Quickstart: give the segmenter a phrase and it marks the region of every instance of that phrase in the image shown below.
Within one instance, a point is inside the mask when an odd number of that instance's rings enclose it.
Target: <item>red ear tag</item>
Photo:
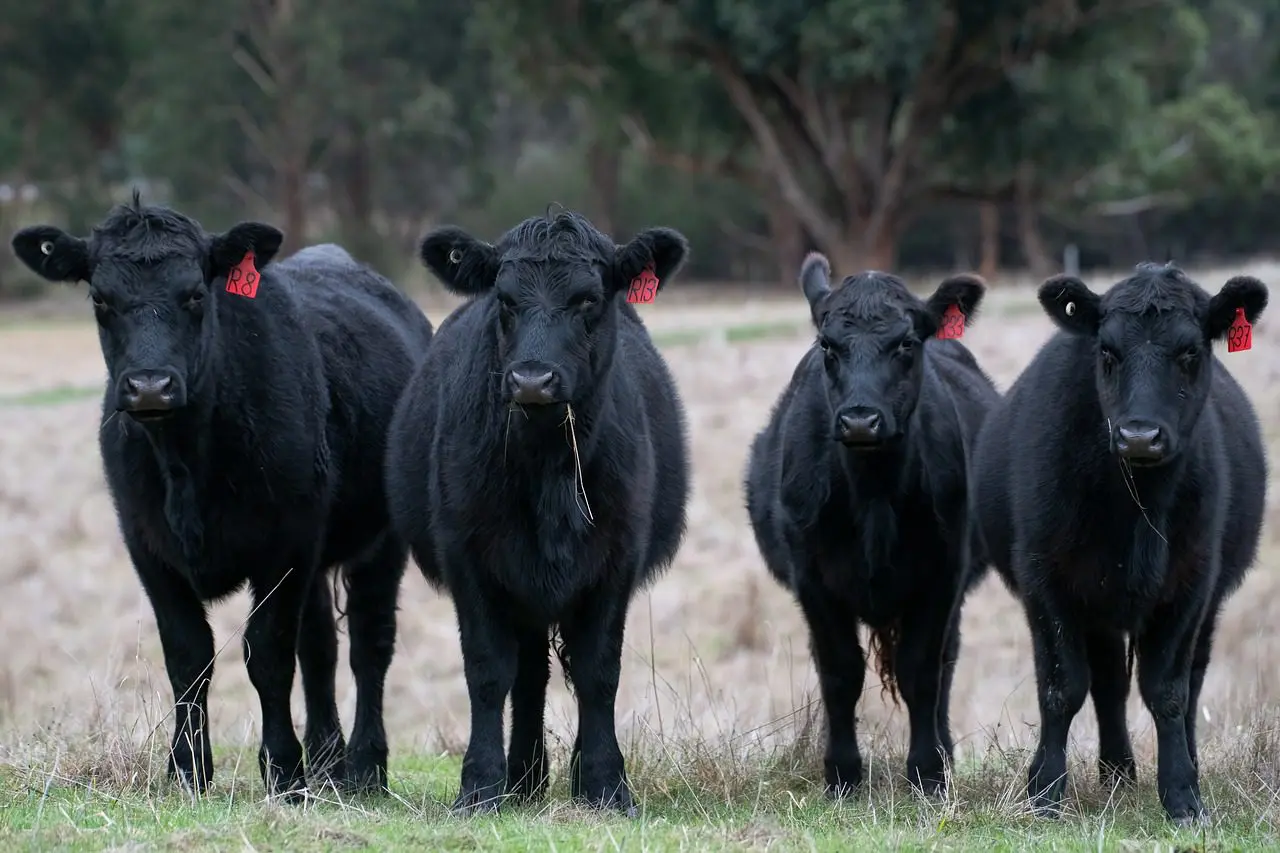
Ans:
[[[254,253],[251,249],[245,255],[241,261],[227,273],[226,291],[252,299],[256,298],[260,277],[254,262]]]
[[[655,301],[659,280],[654,272],[652,263],[649,263],[631,282],[629,287],[626,302],[634,304],[649,304]]]
[[[1251,349],[1252,341],[1252,327],[1247,319],[1243,308],[1237,308],[1235,318],[1228,330],[1227,340],[1228,346],[1228,352],[1237,352]]]
[[[943,314],[942,321],[936,333],[936,337],[943,340],[960,339],[963,335],[965,324],[965,316],[956,304],[947,306]]]

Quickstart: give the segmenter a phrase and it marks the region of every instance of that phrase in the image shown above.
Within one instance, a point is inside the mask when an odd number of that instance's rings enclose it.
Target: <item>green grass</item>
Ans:
[[[47,406],[79,401],[99,396],[102,392],[101,384],[80,386],[60,385],[12,395],[0,395],[0,407],[31,406]]]
[[[1211,826],[1177,830],[1167,823],[1156,801],[1149,767],[1137,788],[1111,795],[1100,788],[1083,765],[1075,765],[1072,794],[1081,814],[1057,820],[1037,819],[1016,803],[1022,777],[1009,756],[995,755],[959,768],[954,794],[944,801],[924,801],[878,765],[860,793],[840,804],[830,802],[810,779],[817,763],[806,758],[807,774],[776,758],[753,765],[722,756],[719,768],[703,762],[713,755],[697,751],[632,762],[631,773],[641,812],[635,819],[570,805],[559,772],[548,797],[537,805],[504,808],[502,815],[466,818],[453,817],[447,807],[457,787],[460,762],[455,756],[397,757],[392,765],[392,796],[346,800],[330,792],[300,807],[266,802],[250,750],[220,750],[213,792],[195,801],[148,768],[160,766],[154,754],[124,774],[119,762],[99,779],[85,762],[68,774],[56,768],[0,766],[0,845],[6,850],[195,849],[266,849],[296,851],[420,849],[433,850],[886,850],[1231,850],[1276,849],[1272,792],[1262,788],[1251,794],[1226,778],[1205,774],[1205,800],[1216,813]]]

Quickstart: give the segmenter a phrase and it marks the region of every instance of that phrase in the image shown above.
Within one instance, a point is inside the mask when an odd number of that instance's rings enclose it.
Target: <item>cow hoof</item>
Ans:
[[[1164,804],[1166,812],[1170,820],[1178,827],[1188,827],[1209,822],[1208,818],[1200,798],[1192,788],[1188,787],[1180,790],[1175,789],[1166,796]]]
[[[455,816],[466,817],[499,813],[502,799],[494,787],[484,788],[463,788],[454,802],[451,811]]]
[[[1130,786],[1137,782],[1136,762],[1131,758],[1118,762],[1100,761],[1098,768],[1100,784],[1105,788],[1114,788],[1122,786]]]
[[[925,776],[912,779],[912,787],[925,797],[934,798],[945,798],[946,794],[946,782],[944,777],[938,777]]]
[[[598,790],[601,794],[578,797],[589,806],[596,809],[618,811],[630,817],[634,817],[638,813],[635,806],[628,786],[625,781],[620,781],[614,784],[601,784],[587,789]]]
[[[385,753],[381,755],[381,759],[364,751],[353,750],[349,748],[346,757],[346,771],[343,782],[343,791],[353,795],[374,795],[389,793],[387,778],[386,759]]]
[[[938,797],[945,796],[946,788],[945,768],[936,761],[930,764],[909,764],[907,770],[907,777],[914,789],[927,797]]]

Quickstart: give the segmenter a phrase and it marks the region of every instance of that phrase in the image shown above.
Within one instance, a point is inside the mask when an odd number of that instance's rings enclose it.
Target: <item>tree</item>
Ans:
[[[139,97],[135,125],[144,142],[139,163],[146,171],[169,177],[179,197],[206,201],[211,187],[219,186],[238,213],[277,211],[290,249],[296,248],[327,226],[314,221],[327,197],[341,237],[358,257],[377,262],[385,248],[377,229],[377,213],[410,216],[416,224],[436,206],[457,204],[470,140],[482,130],[487,99],[475,78],[484,71],[468,54],[467,22],[470,4],[453,0],[424,5],[404,0],[371,0],[358,6],[336,0],[233,0],[234,14],[222,3],[189,8],[150,2],[139,22],[154,42],[133,82]],[[466,93],[449,89],[456,82]]]
[[[962,105],[1080,33],[1162,5],[1166,0],[1044,0],[989,4],[944,0],[907,4],[889,0],[831,0],[809,3],[787,0],[732,4],[718,0],[609,0],[606,4],[630,34],[637,51],[659,51],[708,68],[750,130],[760,164],[813,240],[844,268],[887,267],[895,260],[897,239],[923,204],[956,195],[948,175],[929,167],[930,142]]]

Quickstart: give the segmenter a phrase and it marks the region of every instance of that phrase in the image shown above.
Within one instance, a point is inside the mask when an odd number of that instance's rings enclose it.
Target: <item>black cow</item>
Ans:
[[[559,656],[577,695],[579,719],[570,765],[571,793],[595,806],[634,809],[613,719],[625,622],[631,596],[671,563],[685,532],[689,479],[684,411],[672,376],[628,298],[646,302],[677,272],[687,255],[687,242],[677,231],[652,227],[620,247],[575,213],[526,219],[491,246],[450,225],[430,232],[420,245],[423,262],[452,292],[473,297],[444,321],[397,407],[388,441],[388,492],[392,516],[429,582],[451,594],[457,615],[471,712],[471,732],[454,809],[460,813],[498,810],[503,794],[528,800],[544,792],[548,777],[542,726],[549,673],[549,630],[559,630]],[[509,755],[503,756],[503,708],[511,694],[512,729]]]
[[[974,512],[991,558],[1011,589],[1022,598],[1033,641],[1041,723],[1039,744],[1029,771],[1029,795],[1040,814],[1057,815],[1064,792],[1068,727],[1091,691],[1099,726],[1099,769],[1104,781],[1132,781],[1137,775],[1125,715],[1133,651],[1137,661],[1139,690],[1158,730],[1158,794],[1169,817],[1183,824],[1202,816],[1195,744],[1196,709],[1220,607],[1255,558],[1264,509],[1266,463],[1257,416],[1244,392],[1212,351],[1240,316],[1254,322],[1269,298],[1265,285],[1251,277],[1233,277],[1213,298],[1173,265],[1144,264],[1100,297],[1071,275],[1053,277],[1039,288],[1039,302],[1061,330],[1044,345],[985,423],[975,450]]]
[[[899,278],[875,271],[848,277],[833,291],[827,258],[813,252],[804,260],[799,279],[818,333],[751,448],[745,486],[748,514],[768,571],[795,595],[805,615],[829,724],[824,778],[830,795],[845,795],[860,783],[864,768],[856,737],[855,708],[863,688],[866,662],[855,628],[860,621],[871,628],[871,646],[884,688],[904,698],[910,717],[909,780],[931,794],[945,788],[944,765],[953,755],[947,705],[959,643],[959,608],[985,561],[971,550],[966,478],[967,455],[985,413],[999,398],[994,386],[961,342],[934,338],[945,321],[954,337],[975,314],[986,286],[975,275],[946,278],[926,302],[913,295]]]
[[[107,482],[126,546],[154,611],[177,706],[169,773],[203,791],[213,778],[206,699],[216,650],[205,606],[249,584],[254,604],[243,639],[247,670],[261,701],[264,734],[258,762],[268,791],[295,802],[306,785],[302,749],[294,733],[290,703],[297,654],[306,701],[307,768],[315,785],[325,779],[360,791],[385,787],[387,750],[383,721],[383,683],[394,651],[396,598],[408,557],[408,546],[390,528],[381,473],[387,428],[396,400],[431,335],[431,325],[413,302],[337,246],[311,247],[273,265],[283,234],[270,225],[247,221],[214,235],[180,212],[142,204],[136,192],[131,204],[116,206],[86,240],[45,224],[19,230],[11,243],[20,260],[49,281],[87,281],[108,373],[99,438]],[[342,564],[358,703],[350,745],[345,747],[335,699],[337,641],[332,597],[322,569]]]

